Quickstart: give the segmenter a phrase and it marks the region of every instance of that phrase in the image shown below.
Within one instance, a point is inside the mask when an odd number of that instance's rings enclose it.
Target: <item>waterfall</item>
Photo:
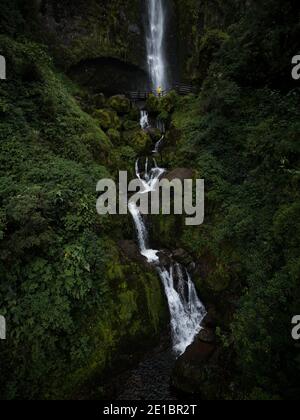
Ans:
[[[163,5],[165,0],[147,0],[148,8],[148,19],[149,17],[147,32],[147,58],[150,78],[151,80],[152,89],[155,90],[160,87],[163,90],[168,89],[168,84],[166,72],[166,63],[164,43],[165,39],[165,10]]]
[[[166,268],[159,268],[158,271],[163,283],[168,302],[171,318],[171,326],[174,351],[178,354],[182,354],[193,341],[195,337],[201,330],[201,323],[206,314],[205,308],[199,299],[194,285],[188,272],[179,264],[173,264],[168,271]],[[175,279],[177,282],[177,287],[175,284]]]
[[[141,111],[140,120],[140,127],[145,130],[146,129],[149,127],[149,119],[148,112],[144,110]]]
[[[183,266],[170,260],[167,268],[160,260],[159,251],[151,249],[146,222],[137,205],[134,201],[130,200],[128,207],[134,221],[140,252],[147,259],[148,263],[154,264],[161,279],[168,303],[170,314],[170,320],[174,352],[178,355],[182,354],[192,342],[201,329],[201,322],[206,314],[205,309],[198,296],[190,275]],[[165,91],[168,87],[166,72],[166,63],[164,51],[165,19],[164,0],[147,0],[149,21],[148,25],[147,46],[149,73],[153,90],[159,88]],[[165,170],[158,166],[154,158],[146,158],[144,166],[138,158],[135,166],[136,176],[141,182],[143,187],[142,194],[149,194],[157,189],[159,181]],[[161,129],[163,134],[160,140],[156,143],[154,153],[158,152],[165,137],[165,127],[162,121],[156,120],[156,127]],[[141,111],[140,123],[142,130],[150,127],[147,111]]]
[[[155,264],[159,275],[162,281],[167,299],[170,312],[171,324],[171,328],[174,352],[178,355],[182,354],[185,350],[193,341],[195,337],[201,329],[201,322],[206,314],[205,309],[198,296],[190,275],[186,269],[177,263],[171,263],[169,269],[161,264],[158,250],[150,249],[148,232],[144,218],[140,212],[138,206],[133,201],[129,201],[129,210],[131,214],[135,225],[140,252],[145,257],[149,263]],[[159,167],[153,158],[150,164],[148,157],[142,172],[140,168],[141,166],[139,159],[136,163],[136,177],[142,181],[144,189],[141,193],[149,193],[155,190],[161,177],[165,170]]]

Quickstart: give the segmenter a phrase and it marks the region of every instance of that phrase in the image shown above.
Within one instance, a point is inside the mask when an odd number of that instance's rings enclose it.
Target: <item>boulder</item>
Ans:
[[[132,240],[123,240],[119,242],[119,246],[123,255],[124,256],[131,261],[141,264],[147,264],[147,260],[146,258],[142,256],[136,243]]]
[[[146,104],[146,108],[150,114],[157,115],[161,112],[160,105],[160,98],[152,94],[147,98]]]
[[[160,262],[160,264],[166,267],[170,266],[173,262],[172,258],[170,254],[170,252],[163,250],[159,252],[158,255]]]
[[[186,266],[189,266],[193,261],[192,257],[183,249],[176,249],[172,254],[174,259],[178,262]]]
[[[110,140],[115,144],[120,144],[121,136],[120,132],[117,130],[113,128],[112,128],[107,131],[107,134]]]
[[[161,139],[162,135],[162,132],[157,128],[150,127],[145,130],[148,134],[152,140],[153,142],[157,142]]]
[[[197,337],[197,339],[205,343],[209,343],[212,344],[216,342],[216,336],[214,330],[209,328],[203,328],[199,333]]]
[[[198,339],[197,339],[189,346],[184,354],[178,358],[173,371],[171,380],[173,387],[182,392],[190,394],[201,394],[203,383],[206,383],[206,367],[213,355],[216,349],[215,344],[204,342]]]
[[[151,140],[147,134],[143,130],[139,129],[135,130],[131,130],[123,132],[123,139],[125,144],[132,147],[135,151],[135,152],[139,154],[143,152],[148,150],[151,146]]]
[[[94,112],[93,116],[98,120],[100,125],[102,129],[107,130],[111,128],[118,129],[121,127],[121,123],[119,118],[116,113],[116,112],[110,110],[104,109],[99,109]]]
[[[194,175],[194,171],[192,169],[188,168],[177,168],[167,173],[163,178],[168,180],[171,181],[175,179],[179,179],[179,180],[183,181],[186,179],[193,179]]]
[[[128,114],[130,111],[131,107],[130,100],[123,95],[114,95],[116,96],[112,96],[108,101],[109,106],[119,114]]]
[[[207,313],[203,320],[202,319],[201,325],[203,328],[214,329],[215,329],[217,325],[217,320],[216,322],[217,315],[216,310],[212,305],[208,305],[207,309]]]
[[[139,122],[131,120],[125,120],[123,123],[123,127],[125,131],[133,130],[141,128],[140,127],[140,126]]]

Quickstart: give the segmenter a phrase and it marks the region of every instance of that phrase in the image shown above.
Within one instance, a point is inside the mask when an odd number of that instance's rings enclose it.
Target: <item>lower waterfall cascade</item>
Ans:
[[[168,268],[161,263],[159,255],[160,251],[156,250],[150,248],[149,233],[143,216],[140,212],[138,207],[134,202],[129,201],[128,207],[133,219],[136,231],[139,248],[141,255],[145,257],[149,263],[154,263],[162,282],[169,307],[173,349],[177,356],[181,355],[192,342],[201,329],[201,323],[207,313],[197,294],[195,286],[187,269],[177,262],[171,262]],[[135,169],[137,178],[141,180],[144,188],[142,192],[146,194],[156,190],[161,176],[166,172],[164,168],[160,168],[154,158],[146,158],[145,166],[143,172],[140,169],[140,161],[137,160]],[[141,111],[141,128],[143,128],[142,121],[148,120],[148,116],[145,111]],[[158,143],[163,142],[163,136]],[[158,148],[156,144],[155,152]]]

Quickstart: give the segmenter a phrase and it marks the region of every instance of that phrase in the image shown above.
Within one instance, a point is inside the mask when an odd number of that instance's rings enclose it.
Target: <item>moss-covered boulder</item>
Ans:
[[[153,94],[151,94],[147,99],[146,104],[146,108],[150,114],[158,115],[161,111],[160,106],[160,98],[159,98]]]
[[[156,142],[160,140],[162,136],[162,133],[160,129],[153,127],[149,127],[146,131],[151,138],[153,142]]]
[[[98,120],[100,125],[102,129],[107,130],[111,128],[118,130],[121,126],[121,122],[116,112],[112,111],[108,109],[99,109],[94,112],[93,116]]]
[[[123,134],[123,140],[125,144],[130,146],[139,154],[143,152],[146,152],[151,146],[151,140],[149,136],[142,130],[139,129],[135,130],[125,131]]]
[[[108,100],[108,102],[109,106],[119,114],[128,114],[130,111],[131,106],[130,101],[126,96],[122,95],[116,95],[112,97]]]
[[[139,121],[140,119],[140,109],[136,106],[133,104],[131,104],[131,108],[130,111],[126,117],[131,120],[135,121]]]
[[[107,131],[107,135],[114,145],[120,144],[121,139],[121,135],[119,131],[113,128],[111,128]]]
[[[138,129],[140,128],[140,126],[139,122],[131,120],[125,120],[123,123],[123,127],[125,131],[128,131]]]

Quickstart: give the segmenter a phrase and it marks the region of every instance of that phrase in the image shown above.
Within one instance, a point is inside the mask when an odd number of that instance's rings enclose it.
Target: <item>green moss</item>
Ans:
[[[142,130],[138,129],[134,130],[126,131],[123,134],[123,140],[126,145],[128,145],[134,149],[137,154],[139,154],[147,150],[151,145],[151,140],[147,133]]]
[[[107,130],[111,128],[114,129],[118,130],[121,126],[121,122],[116,112],[106,109],[100,109],[95,111],[93,115],[95,119],[99,122],[100,126],[105,130]]]
[[[140,127],[139,122],[130,120],[125,120],[123,123],[123,127],[125,131],[129,131],[139,129]]]
[[[157,114],[157,115],[161,112],[160,107],[160,98],[152,94],[147,98],[146,105],[146,107],[149,112],[153,114]]]
[[[119,131],[115,129],[111,128],[107,131],[107,134],[109,138],[112,142],[115,145],[119,145],[121,140],[121,135]]]
[[[109,106],[113,109],[119,114],[127,114],[130,112],[131,106],[129,99],[122,95],[117,95],[112,97],[108,100],[108,102]]]

